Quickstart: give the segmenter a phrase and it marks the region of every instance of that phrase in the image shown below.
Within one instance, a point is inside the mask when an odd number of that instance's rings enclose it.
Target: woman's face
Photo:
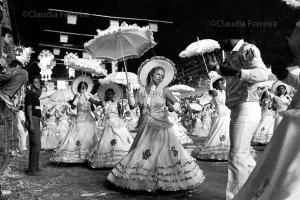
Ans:
[[[277,87],[278,96],[280,96],[284,94],[285,94],[286,90],[286,87],[282,85],[281,85]]]
[[[165,76],[165,72],[161,69],[157,69],[154,73],[152,77],[152,82],[153,82],[155,86],[157,86],[163,81]]]
[[[83,92],[88,89],[88,88],[87,84],[82,84],[80,88],[80,92]]]
[[[217,85],[218,87],[218,89],[223,90],[225,90],[225,86],[224,81],[222,78],[221,80],[219,80]]]
[[[111,90],[109,90],[105,92],[106,99],[109,101],[113,99],[114,95],[114,92]]]

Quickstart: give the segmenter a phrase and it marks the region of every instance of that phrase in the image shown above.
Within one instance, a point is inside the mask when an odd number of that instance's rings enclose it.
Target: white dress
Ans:
[[[105,125],[103,130],[97,129],[104,132],[101,134],[97,134],[101,136],[100,140],[95,145],[92,149],[91,153],[89,157],[89,166],[93,168],[101,168],[112,167],[122,159],[128,152],[132,144],[133,139],[128,130],[123,120],[119,117],[118,106],[117,102],[111,103],[105,103],[105,114],[106,118]]]
[[[19,110],[17,114],[17,119],[18,135],[19,149],[20,151],[24,151],[27,150],[26,141],[28,133],[24,126],[23,127],[23,123],[25,123],[25,115],[23,111],[21,110]]]
[[[202,183],[205,178],[202,171],[191,156],[183,147],[175,136],[172,126],[168,119],[168,114],[165,96],[163,90],[158,89],[148,95],[145,88],[140,88],[139,94],[137,99],[141,112],[138,125],[137,134],[129,153],[115,166],[108,176],[108,180],[115,185],[124,188],[134,190],[157,191],[155,190],[173,191],[189,189],[197,185]],[[148,98],[151,98],[149,106],[147,102]]]
[[[189,144],[193,143],[193,141],[187,134],[187,130],[178,122],[178,118],[176,113],[174,112],[170,113],[169,113],[168,117],[169,121],[173,124],[173,127],[175,135],[182,145],[183,144]]]
[[[56,135],[58,130],[57,127],[56,119],[54,115],[49,116],[51,117],[47,117],[45,121],[46,125],[42,130],[41,143],[41,147],[42,149],[51,150],[57,148],[58,144],[58,141]]]
[[[271,107],[271,103],[272,103],[271,99],[267,98],[262,101],[262,114],[261,121],[253,137],[252,142],[255,143],[264,144],[268,143],[273,135],[274,130],[275,116],[275,112]]]
[[[208,137],[211,125],[211,114],[209,110],[201,113],[201,116],[196,118],[196,123],[194,128],[192,132],[192,135],[200,137]]]
[[[229,130],[230,120],[230,111],[225,104],[226,98],[225,91],[215,90],[217,92],[217,96],[213,97],[212,102],[215,106],[215,111],[212,116],[211,126],[209,132],[208,136],[206,140],[203,145],[202,149],[197,156],[198,159],[202,159],[207,160],[205,159],[222,160],[227,160],[228,158],[230,146]]]
[[[280,123],[283,118],[280,114],[280,112],[281,112],[285,111],[288,107],[291,101],[291,97],[290,97],[287,95],[283,95],[279,96],[275,96],[274,99],[276,103],[277,107],[275,118],[274,130],[275,129],[276,129]]]
[[[57,134],[56,136],[59,143],[63,141],[67,135],[68,132],[70,127],[69,122],[69,117],[65,114],[59,118],[58,127],[57,126],[58,131],[57,129]]]
[[[87,161],[87,155],[90,151],[94,143],[95,135],[95,123],[94,119],[91,114],[91,106],[90,102],[86,99],[84,95],[80,95],[77,107],[77,116],[76,120],[72,121],[71,125],[66,137],[61,142],[57,148],[55,152],[49,160],[53,162],[72,163],[83,163]]]

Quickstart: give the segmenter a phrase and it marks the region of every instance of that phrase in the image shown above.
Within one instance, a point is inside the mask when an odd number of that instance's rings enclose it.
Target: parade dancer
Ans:
[[[283,118],[280,114],[282,112],[286,110],[291,102],[292,98],[288,95],[289,90],[290,92],[291,87],[285,84],[280,81],[277,81],[272,85],[273,93],[276,95],[273,97],[274,101],[274,107],[276,111],[274,129],[276,129],[277,128]]]
[[[74,99],[72,107],[74,108],[77,107],[77,115],[76,120],[72,121],[69,131],[64,139],[58,146],[53,155],[50,159],[50,161],[60,163],[85,163],[87,160],[87,154],[90,153],[92,147],[94,143],[95,133],[95,121],[91,114],[91,104],[89,100],[90,96],[88,93],[92,90],[93,84],[92,80],[84,76],[82,80],[80,77],[75,80],[72,87],[74,92],[77,93]]]
[[[235,197],[234,200],[243,200],[247,199],[264,200],[296,200],[300,199],[300,192],[299,188],[300,182],[300,170],[299,166],[300,158],[300,136],[299,132],[300,128],[300,81],[299,74],[294,74],[284,67],[291,64],[300,66],[300,22],[297,22],[296,27],[286,28],[284,30],[284,34],[276,37],[272,49],[275,56],[272,62],[272,71],[278,79],[287,84],[292,86],[298,90],[287,110],[282,112],[283,119],[275,131],[271,140],[261,157],[257,165],[242,189],[240,191]],[[294,10],[290,9],[290,14],[287,19],[289,23],[295,22],[300,18],[299,10]],[[291,28],[295,28],[293,32]]]
[[[139,67],[138,74],[142,86],[136,94],[135,99],[130,91],[129,102],[131,106],[139,106],[141,113],[138,124],[137,133],[129,154],[122,159],[113,169],[108,176],[108,180],[116,186],[133,190],[138,190],[153,191],[160,190],[169,191],[186,190],[196,186],[203,182],[204,178],[202,171],[198,166],[195,161],[183,147],[175,136],[172,125],[167,118],[168,114],[168,109],[166,105],[166,101],[170,102],[176,111],[179,111],[180,107],[179,103],[169,90],[165,88],[173,79],[176,71],[173,62],[163,57],[154,57],[146,61]]]
[[[46,105],[48,106],[44,107],[45,112],[44,113],[44,128],[42,129],[41,146],[42,149],[51,150],[57,148],[58,144],[58,141],[56,135],[58,130],[57,127],[55,112],[56,110],[56,105]]]
[[[256,163],[250,151],[250,145],[253,135],[259,124],[261,116],[261,108],[259,102],[260,97],[257,92],[257,88],[256,83],[260,82],[267,81],[269,76],[269,72],[262,60],[259,49],[255,45],[247,43],[242,39],[236,39],[242,37],[237,30],[233,30],[228,39],[225,40],[224,48],[227,49],[233,48],[229,55],[226,59],[224,64],[220,66],[220,71],[226,80],[226,105],[231,111],[230,134],[230,141],[231,145],[228,160],[228,177],[226,193],[226,199],[229,200],[238,192],[245,182],[250,174]]]
[[[122,111],[121,105],[118,101],[121,97],[122,92],[120,87],[116,84],[112,82],[108,82],[101,85],[98,91],[99,98],[103,101],[105,120],[103,130],[99,129],[102,133],[97,135],[101,135],[99,142],[96,143],[92,149],[91,153],[89,156],[89,166],[93,168],[103,168],[112,167],[122,159],[128,152],[132,144],[133,140],[131,135],[126,127],[126,125],[121,117],[123,112]]]
[[[261,121],[253,137],[252,142],[252,143],[257,144],[267,144],[270,140],[272,136],[274,131],[275,115],[275,111],[273,108],[273,103],[272,96],[269,91],[265,91],[262,95],[261,100],[262,114]]]
[[[230,116],[230,111],[225,105],[226,98],[225,91],[225,87],[223,78],[215,72],[213,71],[209,73],[211,82],[209,88],[209,92],[212,96],[212,102],[215,106],[215,111],[212,116],[211,126],[210,128],[208,137],[204,144],[202,149],[197,156],[197,158],[207,160],[211,159],[216,160],[227,160],[229,152],[230,146],[229,134]]]

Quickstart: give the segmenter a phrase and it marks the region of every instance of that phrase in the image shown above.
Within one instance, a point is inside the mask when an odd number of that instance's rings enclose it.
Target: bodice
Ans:
[[[219,91],[221,90],[214,90],[217,92],[217,96],[213,97],[213,102],[215,106],[224,105],[225,105],[226,99],[226,97],[225,90]]]
[[[49,122],[55,122],[56,120],[55,116],[53,115],[49,116],[51,117],[46,118],[46,121]]]
[[[152,93],[154,94],[148,94],[145,89],[146,88],[143,88],[140,90],[138,102],[142,114],[148,114],[148,112],[151,116],[159,118],[163,117],[167,117],[168,112],[166,106],[166,100],[164,96],[163,90],[156,90]],[[150,105],[147,104],[147,101],[149,97],[150,99]]]
[[[104,107],[104,113],[107,118],[109,118],[118,117],[119,119],[118,104],[117,102],[105,102]]]
[[[213,97],[212,102],[215,106],[215,114],[219,115],[222,114],[229,114],[230,112],[230,111],[226,105],[225,106],[226,99],[226,95],[225,90],[219,91],[221,90],[216,90],[217,94],[217,96]]]
[[[145,87],[141,88],[140,89],[137,101],[139,105],[140,111],[141,112],[138,125],[139,124],[145,122],[149,123],[154,124],[157,126],[166,127],[168,127],[172,125],[169,120],[168,117],[168,110],[166,106],[166,100],[163,91],[163,89],[158,89],[154,91],[149,94],[146,92]],[[150,98],[150,102],[149,104],[147,103],[148,99],[149,98]]]
[[[287,95],[282,95],[280,96],[276,96],[274,97],[277,105],[277,109],[279,113],[280,112],[286,110],[287,110],[288,107],[291,101],[291,98]]]
[[[77,121],[94,121],[94,120],[91,114],[91,103],[86,99],[84,95],[81,95],[79,98],[77,106]]]

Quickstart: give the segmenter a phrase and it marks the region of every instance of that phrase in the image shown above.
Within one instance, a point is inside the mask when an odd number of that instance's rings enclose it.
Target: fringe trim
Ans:
[[[132,167],[134,168],[126,168],[124,172],[117,168],[122,167],[119,163],[111,172],[108,177],[108,180],[114,184],[120,187],[129,189],[134,190],[144,190],[151,191],[160,190],[169,191],[186,190],[197,186],[203,182],[205,178],[202,172],[196,163],[193,163],[194,165],[191,170],[187,171],[183,169],[177,173],[161,173],[159,169],[149,170],[142,167],[138,168]],[[170,169],[167,171],[178,171],[179,169],[175,167],[170,166],[168,167],[158,167],[164,169]],[[128,173],[129,170],[138,171],[135,173]],[[144,172],[137,172],[142,171]],[[145,172],[146,174],[142,173]]]
[[[53,154],[53,155],[50,159],[51,162],[64,163],[85,163],[87,160],[87,155],[88,151],[81,150],[73,151],[67,151],[63,150],[65,151],[60,151],[58,154],[57,152]]]
[[[124,151],[118,150],[120,151],[113,151],[106,153],[93,153],[93,154],[89,156],[88,160],[89,164],[90,167],[95,168],[113,167],[122,159],[128,154],[128,151]]]

